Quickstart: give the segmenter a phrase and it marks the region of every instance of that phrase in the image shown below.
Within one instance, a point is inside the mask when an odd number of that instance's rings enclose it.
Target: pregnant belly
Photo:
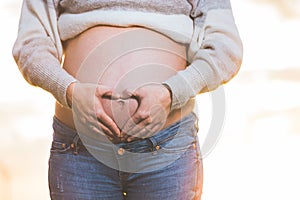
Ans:
[[[176,73],[180,70],[184,69],[186,65],[186,50],[185,46],[181,45],[158,33],[147,29],[139,28],[123,28],[99,26],[82,33],[81,35],[65,43],[65,55],[64,68],[81,82],[105,85],[111,87],[115,93],[122,94],[126,89],[134,90],[146,84],[156,83],[160,83]],[[133,98],[125,100],[113,100],[103,98],[101,101],[106,112],[117,124],[121,128],[125,122],[129,119],[136,110],[138,106],[138,102]]]

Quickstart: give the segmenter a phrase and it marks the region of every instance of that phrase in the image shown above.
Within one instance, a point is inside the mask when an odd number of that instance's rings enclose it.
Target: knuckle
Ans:
[[[144,119],[145,119],[149,117],[149,113],[145,111],[140,111],[142,112],[139,112],[137,116],[139,117],[137,118]]]
[[[106,132],[107,132],[107,128],[102,124],[100,124],[99,127],[101,131]]]
[[[101,118],[103,117],[104,113],[102,109],[96,109],[95,112],[96,117]]]
[[[101,109],[100,109],[96,107],[90,111],[96,113],[94,114],[98,116],[101,112]]]
[[[148,124],[152,123],[153,120],[152,117],[148,117],[145,121],[146,124]]]
[[[101,126],[101,129],[100,127],[101,132],[105,134],[106,135],[112,135],[111,131],[107,128],[105,126]]]

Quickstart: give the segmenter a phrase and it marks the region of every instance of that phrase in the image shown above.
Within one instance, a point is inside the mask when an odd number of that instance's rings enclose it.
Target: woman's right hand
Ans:
[[[110,98],[112,99],[120,97],[113,95],[112,89],[106,86],[94,84],[76,82],[71,84],[68,88],[67,93],[67,99],[70,106],[72,107],[73,115],[76,127],[80,132],[85,131],[92,132],[97,134],[104,135],[111,141],[113,141],[120,137],[120,131],[118,127],[114,121],[108,116],[103,107],[101,101],[102,98]]]

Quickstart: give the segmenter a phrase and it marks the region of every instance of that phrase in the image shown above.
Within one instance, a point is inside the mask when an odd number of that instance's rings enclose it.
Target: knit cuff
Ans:
[[[70,108],[71,110],[71,106],[68,104],[67,97],[67,91],[68,87],[71,83],[78,82],[78,80],[71,76],[67,76],[59,83],[57,83],[58,85],[57,89],[58,88],[57,92],[54,92],[52,93],[58,102],[58,103],[67,108]]]

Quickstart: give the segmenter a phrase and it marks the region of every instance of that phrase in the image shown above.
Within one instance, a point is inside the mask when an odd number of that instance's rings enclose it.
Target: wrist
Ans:
[[[163,85],[167,90],[169,94],[170,102],[170,108],[171,110],[172,100],[172,96],[173,94],[171,89],[170,86],[165,83],[162,83],[162,87]]]
[[[76,83],[79,83],[77,82],[72,82],[67,88],[66,93],[66,97],[67,103],[70,109],[71,107],[72,109],[73,94],[75,86]]]

